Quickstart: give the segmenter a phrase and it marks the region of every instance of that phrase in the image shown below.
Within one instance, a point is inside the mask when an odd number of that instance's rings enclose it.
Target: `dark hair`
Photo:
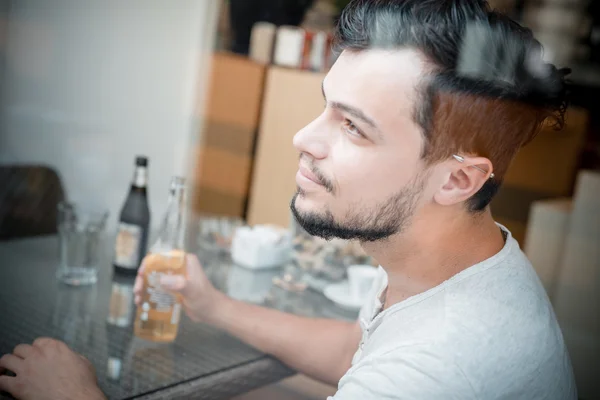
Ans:
[[[530,31],[500,13],[491,10],[486,1],[476,0],[353,0],[343,12],[337,26],[335,44],[337,50],[353,50],[411,48],[420,52],[431,66],[431,72],[424,75],[418,86],[420,98],[414,111],[415,120],[422,128],[426,144],[422,156],[431,163],[445,159],[458,152],[471,152],[488,157],[493,162],[495,178],[487,182],[467,203],[468,210],[479,211],[485,209],[499,189],[507,169],[519,148],[533,139],[547,120],[552,119],[556,127],[562,128],[564,122],[566,86],[564,78],[569,70],[560,70],[542,60],[542,47]]]

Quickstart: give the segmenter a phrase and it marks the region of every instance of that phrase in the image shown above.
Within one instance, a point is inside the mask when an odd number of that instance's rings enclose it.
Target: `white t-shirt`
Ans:
[[[387,275],[381,266],[371,292],[372,300],[361,309],[359,320],[364,334],[350,369],[340,381],[334,400],[365,399],[382,399],[433,400],[437,399],[482,400],[536,400],[540,399],[577,400],[577,395],[570,359],[564,343],[562,334],[547,296],[534,270],[515,240],[505,228],[501,227],[507,236],[504,248],[494,256],[461,272],[437,287],[393,305],[382,312],[382,295],[387,286]]]

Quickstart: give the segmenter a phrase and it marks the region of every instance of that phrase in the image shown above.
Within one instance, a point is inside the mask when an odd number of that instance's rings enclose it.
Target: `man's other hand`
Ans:
[[[0,391],[4,391],[19,399],[26,400],[59,400],[96,400],[105,399],[97,385],[95,371],[92,365],[87,359],[71,350],[65,343],[51,338],[37,338],[32,345],[22,344],[16,346],[12,354],[6,354],[0,358],[0,374],[7,370],[12,372],[17,376],[0,375]]]

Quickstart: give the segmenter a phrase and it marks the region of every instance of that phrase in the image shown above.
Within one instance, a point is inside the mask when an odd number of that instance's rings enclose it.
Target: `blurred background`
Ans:
[[[0,0],[0,242],[57,233],[57,205],[62,199],[109,210],[106,232],[115,232],[130,185],[136,155],[148,157],[148,202],[152,216],[150,232],[156,229],[167,206],[168,185],[173,175],[186,176],[190,185],[189,208],[193,221],[206,216],[225,218],[253,226],[269,224],[293,230],[288,204],[295,187],[297,155],[291,143],[293,135],[322,111],[321,81],[336,57],[329,50],[332,29],[347,0],[87,0]],[[492,208],[498,221],[509,228],[533,262],[557,312],[575,368],[582,399],[600,399],[598,376],[600,369],[600,201],[600,2],[596,0],[496,0],[489,3],[532,29],[545,48],[545,58],[561,67],[572,67],[572,100],[565,127],[560,133],[548,128],[519,153]],[[296,377],[239,398],[321,399],[335,389]],[[207,230],[195,222],[190,223],[190,242],[197,244]],[[212,228],[224,237],[224,228]]]

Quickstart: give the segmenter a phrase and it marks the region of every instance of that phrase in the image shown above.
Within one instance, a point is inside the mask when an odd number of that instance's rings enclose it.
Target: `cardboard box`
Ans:
[[[196,169],[195,174],[195,187],[192,204],[194,212],[201,214],[205,213],[241,217],[245,216],[254,148],[258,127],[264,84],[265,67],[240,56],[226,53],[218,53],[213,55],[211,76],[207,81],[210,86],[207,94],[205,110],[200,110],[200,118],[203,122],[201,129],[201,139],[195,150]]]

